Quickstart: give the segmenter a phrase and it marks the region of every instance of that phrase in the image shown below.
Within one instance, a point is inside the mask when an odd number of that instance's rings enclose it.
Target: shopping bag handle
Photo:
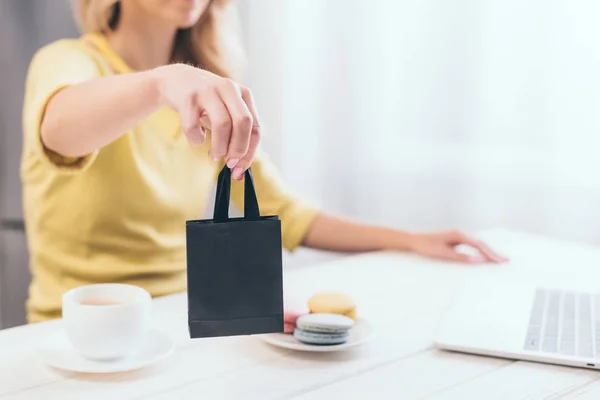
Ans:
[[[213,219],[216,222],[227,222],[229,218],[230,190],[231,186],[231,170],[225,165],[219,174],[217,182],[216,196],[215,201]],[[251,169],[245,171],[244,188],[244,220],[260,220],[260,213],[254,184]]]

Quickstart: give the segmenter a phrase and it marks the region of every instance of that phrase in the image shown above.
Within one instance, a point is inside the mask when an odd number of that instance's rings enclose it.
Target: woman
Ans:
[[[383,249],[409,251],[428,256],[464,262],[504,261],[482,243],[457,233],[416,234],[362,224],[327,215],[285,193],[265,155],[257,153],[260,136],[259,118],[250,90],[233,82],[236,50],[227,32],[228,2],[221,0],[76,0],[76,14],[85,33],[80,39],[57,41],[39,50],[32,60],[28,76],[24,109],[24,147],[22,166],[25,211],[33,277],[28,304],[28,316],[30,323],[60,317],[61,294],[74,286],[109,281],[137,284],[158,296],[185,290],[185,220],[201,217],[218,170],[226,163],[235,179],[241,179],[251,163],[262,213],[280,215],[284,247],[291,250],[300,245],[334,251],[357,252]],[[458,244],[471,245],[481,254],[474,258],[454,251]],[[231,196],[238,204],[242,198],[242,185],[235,181]]]

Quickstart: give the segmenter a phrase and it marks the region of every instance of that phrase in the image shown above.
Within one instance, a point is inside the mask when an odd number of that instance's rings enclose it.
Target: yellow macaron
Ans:
[[[327,313],[340,314],[356,320],[356,305],[353,299],[347,294],[339,292],[322,292],[314,295],[308,300],[308,306],[311,313]]]

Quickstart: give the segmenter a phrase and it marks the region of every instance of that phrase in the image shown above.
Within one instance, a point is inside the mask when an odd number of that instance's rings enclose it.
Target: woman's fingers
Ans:
[[[508,261],[508,259],[500,255],[493,250],[486,244],[482,241],[471,238],[461,233],[454,233],[453,241],[457,243],[454,244],[464,244],[469,246],[473,248],[479,252],[485,259],[485,260],[497,263],[502,263]]]
[[[248,150],[245,156],[239,161],[237,166],[234,170],[234,176],[240,175],[240,180],[244,173],[250,166],[256,154],[260,140],[260,124],[258,114],[253,97],[249,89],[242,87],[241,89],[242,99],[250,112],[252,114],[253,122],[250,135]]]
[[[497,253],[492,249],[485,243],[480,241],[477,241],[474,246],[477,250],[481,252],[487,259],[493,262],[499,263],[503,263],[509,260],[505,257],[504,257]]]
[[[247,155],[250,144],[250,137],[253,125],[253,116],[243,99],[240,87],[230,80],[224,80],[218,90],[221,98],[230,115],[232,126],[228,149],[226,155],[227,166],[232,169],[232,177],[235,179],[242,179],[245,169],[236,168],[241,160]]]
[[[448,249],[442,252],[439,256],[440,258],[452,261],[463,263],[468,263],[472,264],[485,262],[486,261],[482,256],[470,255],[457,252],[453,249]]]
[[[503,263],[509,260],[503,257],[491,249],[488,245],[483,242],[475,240],[470,239],[464,243],[471,247],[472,247],[478,251],[486,260],[496,263]]]
[[[226,156],[228,150],[233,124],[230,115],[217,90],[216,89],[211,92],[210,97],[205,99],[204,103],[200,106],[203,111],[201,116],[201,120],[208,119],[212,133],[211,140],[211,148],[208,153],[213,160],[217,161]]]
[[[180,112],[182,124],[182,129],[188,140],[193,145],[199,146],[205,141],[206,133],[199,120],[199,111],[196,99],[196,94],[192,93],[184,104]]]
[[[205,129],[210,129],[212,133],[209,155],[215,161],[225,158],[226,164],[232,171],[232,178],[241,179],[253,160],[260,140],[260,128],[258,116],[250,90],[241,87],[230,79],[224,79],[208,72],[186,66],[177,66],[165,71],[166,83],[163,88],[163,96],[167,104],[173,104],[180,113],[183,130],[191,144],[198,145],[204,142],[206,134]],[[194,81],[195,77],[198,83],[191,91],[184,82]]]

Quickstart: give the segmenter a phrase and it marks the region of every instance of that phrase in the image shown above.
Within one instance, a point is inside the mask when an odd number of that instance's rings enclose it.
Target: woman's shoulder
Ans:
[[[46,68],[50,66],[54,67],[67,66],[70,68],[82,67],[91,68],[109,73],[110,69],[107,64],[106,58],[101,51],[90,43],[88,35],[85,35],[79,38],[69,38],[56,40],[40,48],[34,55],[31,62],[32,66],[38,65]]]
[[[77,56],[88,57],[92,57],[92,54],[89,48],[85,43],[82,38],[68,38],[66,39],[60,39],[45,45],[39,49],[37,51],[34,55],[33,59],[45,58],[55,58],[57,61],[66,56],[69,57]]]

